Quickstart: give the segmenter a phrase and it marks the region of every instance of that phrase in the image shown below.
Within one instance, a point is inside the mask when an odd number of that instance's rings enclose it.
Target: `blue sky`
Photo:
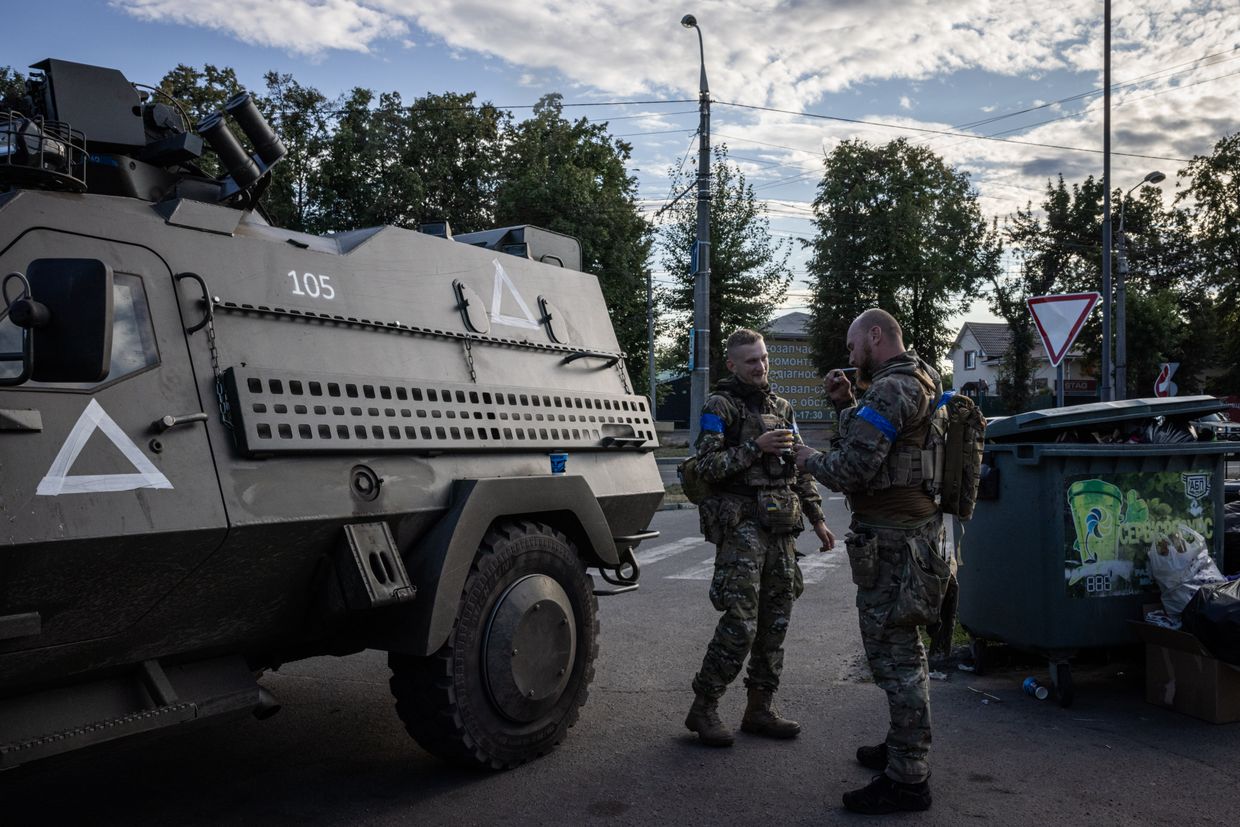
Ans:
[[[1047,179],[1061,173],[1071,182],[1102,173],[1101,95],[1086,94],[1101,87],[1103,0],[709,0],[673,5],[661,0],[286,0],[48,0],[6,6],[6,50],[0,64],[22,69],[46,56],[113,66],[133,81],[154,83],[177,63],[232,65],[244,84],[260,90],[262,72],[278,69],[333,97],[357,85],[410,98],[429,92],[472,91],[500,106],[531,105],[547,92],[561,92],[568,103],[696,98],[698,54],[696,34],[678,25],[682,13],[696,14],[704,34],[716,141],[724,140],[771,209],[773,230],[788,237],[812,235],[808,209],[824,152],[848,137],[880,142],[902,135],[926,144],[973,178],[985,213],[1001,218],[1031,199],[1037,202]],[[1112,69],[1114,83],[1136,82],[1116,92],[1112,113],[1113,183],[1126,188],[1155,168],[1169,174],[1162,188],[1171,198],[1182,162],[1240,128],[1240,21],[1234,0],[1115,0]],[[573,113],[611,122],[612,132],[632,143],[642,197],[652,213],[668,194],[667,168],[681,163],[697,123],[694,103],[576,108]],[[857,124],[736,108],[723,101],[867,121]],[[929,134],[916,129],[1000,136],[1019,143]],[[790,308],[804,303],[803,282],[788,300]],[[1003,115],[1002,119],[966,130],[956,127]],[[990,317],[979,303],[969,318]]]

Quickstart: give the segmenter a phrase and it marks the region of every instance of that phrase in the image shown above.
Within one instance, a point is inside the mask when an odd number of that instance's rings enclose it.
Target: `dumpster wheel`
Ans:
[[[1070,664],[1065,661],[1050,661],[1050,672],[1058,703],[1061,708],[1071,708],[1074,698],[1074,688]]]
[[[980,676],[985,675],[987,655],[987,640],[975,637],[970,637],[970,651],[973,663],[975,675]]]

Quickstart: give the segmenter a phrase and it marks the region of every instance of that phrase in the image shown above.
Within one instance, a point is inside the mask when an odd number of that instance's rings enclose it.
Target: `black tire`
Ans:
[[[523,521],[496,525],[485,535],[465,583],[454,629],[442,648],[428,658],[390,653],[391,685],[398,714],[410,735],[428,752],[457,765],[506,770],[548,752],[564,738],[587,698],[598,647],[597,599],[574,545],[564,535],[544,524]]]

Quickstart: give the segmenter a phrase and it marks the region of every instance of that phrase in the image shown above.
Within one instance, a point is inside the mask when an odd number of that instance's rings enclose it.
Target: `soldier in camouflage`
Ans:
[[[798,446],[796,464],[831,489],[847,494],[853,517],[846,543],[854,582],[858,585],[857,603],[864,649],[876,683],[887,693],[891,725],[884,744],[859,748],[856,759],[864,766],[883,771],[867,787],[844,794],[844,806],[853,811],[873,813],[928,809],[931,802],[927,756],[931,737],[926,655],[916,627],[935,619],[942,596],[914,575],[913,560],[924,568],[946,567],[942,516],[933,495],[934,455],[924,449],[929,426],[943,392],[938,373],[904,345],[899,324],[889,313],[877,308],[864,311],[848,328],[847,347],[860,384],[869,386],[860,400],[854,401],[851,384],[841,370],[832,371],[826,378],[826,392],[840,413],[840,428],[828,454]]]
[[[808,518],[825,551],[834,546],[834,539],[825,522],[817,489],[809,475],[796,471],[791,449],[801,442],[790,402],[771,393],[768,381],[768,354],[762,335],[752,330],[738,330],[727,340],[727,364],[731,376],[719,381],[703,408],[697,450],[697,470],[713,491],[698,507],[703,535],[718,548],[709,599],[722,614],[693,685],[696,697],[685,723],[705,745],[730,747],[734,737],[718,717],[717,703],[748,657],[748,703],[742,720],[741,731],[776,738],[793,738],[801,731],[798,723],[783,718],[771,706],[783,666],[783,644],[795,599],[803,588],[795,555],[795,537],[803,528],[802,513]]]

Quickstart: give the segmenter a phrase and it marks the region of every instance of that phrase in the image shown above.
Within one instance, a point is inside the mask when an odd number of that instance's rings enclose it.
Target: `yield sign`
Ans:
[[[1029,298],[1027,304],[1052,366],[1058,366],[1077,337],[1087,317],[1101,296],[1096,292],[1052,295]]]

